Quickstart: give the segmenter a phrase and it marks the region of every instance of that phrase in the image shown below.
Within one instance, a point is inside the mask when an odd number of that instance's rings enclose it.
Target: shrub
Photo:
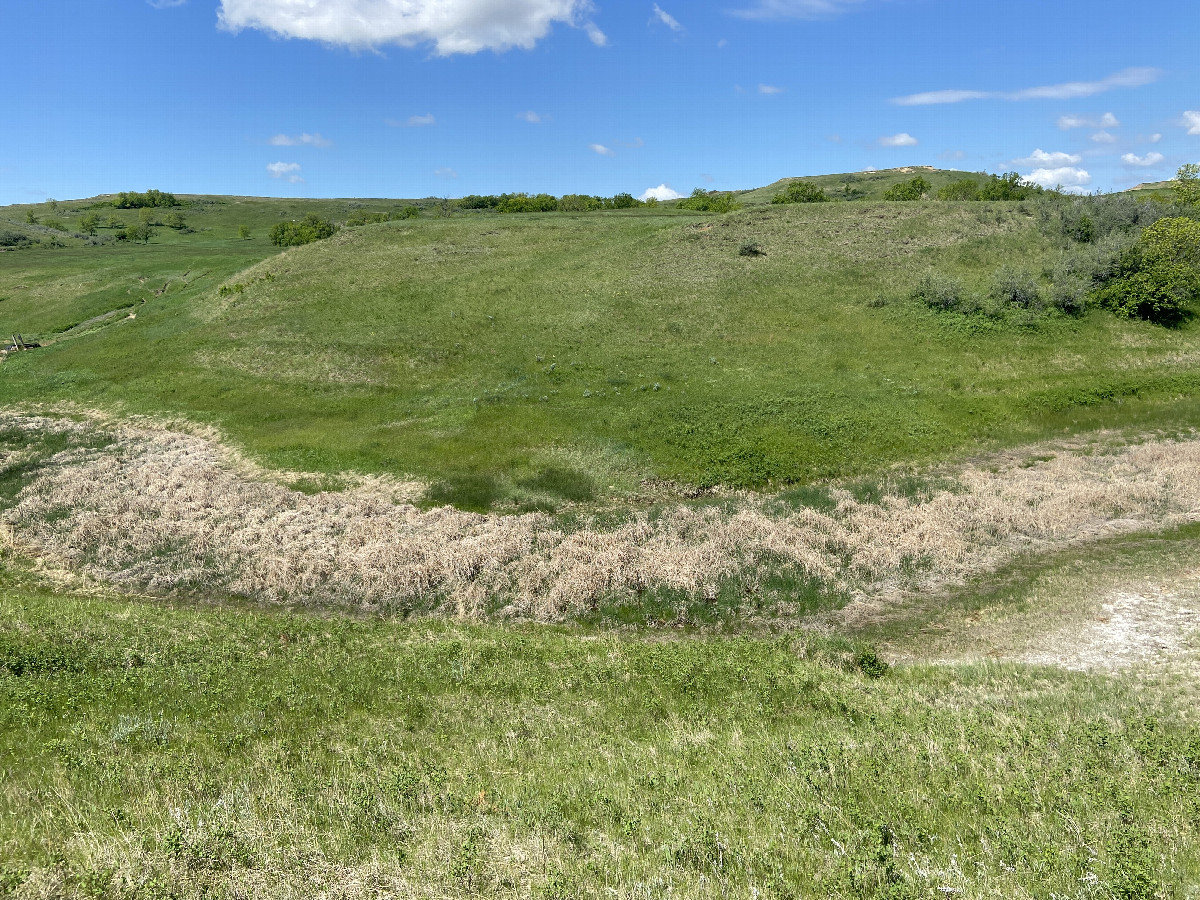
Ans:
[[[1113,273],[1095,294],[1099,305],[1120,315],[1142,318],[1162,325],[1176,325],[1188,314],[1189,308],[1200,296],[1200,222],[1190,218],[1175,217],[1162,219],[1145,229],[1138,241],[1122,255]]]
[[[1015,306],[1024,309],[1035,308],[1040,302],[1040,294],[1037,282],[1029,272],[1009,267],[999,269],[994,277],[991,295],[999,304]]]
[[[931,189],[930,183],[923,176],[918,176],[910,180],[894,185],[884,193],[883,200],[896,202],[917,201],[923,199]]]
[[[1068,315],[1075,316],[1082,315],[1086,308],[1086,300],[1090,284],[1077,277],[1068,277],[1060,280],[1056,279],[1052,286],[1050,294],[1050,305]]]
[[[552,212],[558,209],[558,199],[546,193],[531,195],[522,193],[514,194],[501,194],[495,207],[498,212],[505,213]]]
[[[755,257],[765,255],[765,252],[757,241],[748,240],[739,245],[739,256]]]
[[[309,213],[299,222],[281,222],[272,227],[270,234],[270,238],[273,244],[282,247],[299,246],[332,236],[337,231],[337,226],[313,213]]]
[[[42,222],[43,226],[59,232],[66,232],[69,230],[66,224],[59,220],[55,219],[47,219]]]
[[[1001,176],[991,175],[979,190],[979,199],[983,201],[1015,201],[1024,200],[1036,195],[1044,193],[1044,189],[1037,185],[1024,181],[1021,175],[1016,172],[1011,172]]]
[[[397,217],[401,219],[409,219],[419,217],[421,212],[420,208],[414,205],[407,205],[401,209]]]
[[[965,178],[945,185],[937,191],[937,200],[946,201],[978,201],[980,197],[979,185],[973,179]]]
[[[23,248],[31,245],[31,239],[26,235],[22,233],[8,230],[0,230],[0,247],[18,247]]]
[[[642,204],[629,193],[618,193],[608,202],[612,209],[621,209],[636,208]]]
[[[829,198],[823,189],[809,182],[799,181],[793,181],[781,192],[771,199],[772,204],[809,203],[828,202]]]
[[[559,211],[578,212],[583,212],[599,210],[604,206],[600,198],[587,195],[569,194],[562,197],[558,205]]]
[[[945,311],[959,309],[964,306],[964,294],[961,284],[955,279],[941,276],[931,272],[923,278],[913,293],[913,298],[921,302],[932,309]]]
[[[705,212],[726,213],[740,208],[740,204],[734,198],[733,193],[708,192],[704,188],[696,187],[688,198],[680,200],[676,203],[677,208]]]

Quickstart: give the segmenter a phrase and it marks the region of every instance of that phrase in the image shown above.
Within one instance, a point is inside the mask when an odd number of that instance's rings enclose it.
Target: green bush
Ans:
[[[924,304],[932,309],[945,311],[963,308],[965,296],[961,283],[954,279],[931,273],[924,276],[913,293],[913,298]]]
[[[313,213],[309,213],[299,222],[281,222],[272,227],[269,237],[274,245],[282,247],[299,246],[332,236],[337,231],[337,226]]]
[[[1163,325],[1177,325],[1191,312],[1190,308],[1200,296],[1200,222],[1190,218],[1175,217],[1162,219],[1145,229],[1137,243],[1123,254],[1113,274],[1096,293],[1097,304],[1120,315],[1140,318]]]
[[[1087,296],[1090,285],[1082,279],[1069,277],[1059,280],[1055,280],[1050,290],[1050,305],[1068,315],[1075,316],[1082,315],[1086,308]]]
[[[1186,206],[1200,206],[1200,164],[1186,164],[1178,170],[1173,186],[1178,202]]]
[[[399,219],[406,219],[417,218],[420,216],[421,212],[420,208],[414,205],[407,205],[401,209],[397,216]]]
[[[29,246],[32,242],[28,235],[22,233],[8,230],[0,230],[0,247],[16,247],[21,248]]]
[[[999,304],[1026,309],[1035,308],[1040,304],[1040,292],[1036,279],[1029,272],[1006,266],[997,271],[993,281],[991,295]]]
[[[1011,172],[1001,176],[991,176],[979,190],[979,199],[983,201],[1015,201],[1024,200],[1038,194],[1044,193],[1044,189],[1039,186],[1024,181],[1021,175],[1016,172]]]
[[[884,193],[883,200],[896,202],[917,201],[922,199],[931,191],[931,185],[924,177],[918,176],[910,180],[894,185]]]
[[[740,204],[735,199],[732,193],[709,192],[702,188],[696,187],[690,197],[680,200],[676,204],[676,208],[703,212],[726,213],[740,208]]]
[[[937,193],[937,199],[941,201],[978,201],[980,197],[980,189],[978,184],[974,179],[965,178],[948,184],[939,189]]]
[[[830,199],[823,189],[809,182],[799,181],[793,181],[781,192],[773,197],[771,203],[776,204],[807,203],[826,202]]]

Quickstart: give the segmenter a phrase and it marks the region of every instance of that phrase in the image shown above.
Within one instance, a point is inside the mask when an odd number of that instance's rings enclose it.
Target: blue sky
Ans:
[[[782,177],[918,164],[991,172],[1013,171],[1088,192],[1170,177],[1181,163],[1200,160],[1200,77],[1195,0],[1095,0],[976,2],[969,0],[686,0],[95,0],[0,0],[0,35],[9,75],[0,106],[0,204],[155,187],[176,192],[283,196],[414,197],[526,191],[598,193],[755,187]]]

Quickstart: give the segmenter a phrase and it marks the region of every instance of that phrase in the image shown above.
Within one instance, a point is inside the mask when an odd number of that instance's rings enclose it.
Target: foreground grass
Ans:
[[[538,628],[467,627],[446,623],[348,619],[224,607],[189,609],[133,601],[54,595],[20,584],[10,574],[0,594],[0,890],[21,897],[320,896],[785,897],[1184,897],[1200,883],[1200,736],[1190,710],[1178,707],[1169,679],[1120,680],[1008,665],[881,668],[856,644],[797,637],[720,639]]]

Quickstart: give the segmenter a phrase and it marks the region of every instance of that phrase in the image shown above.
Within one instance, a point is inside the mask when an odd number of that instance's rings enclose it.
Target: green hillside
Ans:
[[[749,206],[767,204],[791,182],[802,181],[811,183],[823,189],[832,199],[879,201],[890,187],[920,176],[930,184],[934,193],[945,185],[964,179],[971,179],[981,183],[988,177],[981,173],[937,169],[929,166],[905,166],[891,169],[850,173],[783,178],[766,186],[738,193],[738,199]]]
[[[399,201],[304,201],[191,197],[186,231],[156,226],[150,243],[19,250],[0,255],[0,329],[47,345],[4,361],[0,403],[68,401],[113,410],[178,416],[220,426],[233,440],[271,465],[306,471],[390,472],[440,483],[440,497],[475,507],[517,501],[552,470],[565,497],[627,492],[648,476],[695,484],[757,487],[853,474],[1037,437],[1069,428],[1193,421],[1194,355],[1198,338],[1192,325],[1171,329],[1103,314],[1067,315],[1039,300],[1031,309],[984,303],[977,314],[935,311],[909,297],[928,273],[954,278],[985,301],[1000,269],[1016,266],[1050,295],[1050,272],[1078,248],[1036,203],[863,203],[759,207],[724,216],[643,209],[585,214],[454,213],[344,229],[332,239],[280,252],[265,238],[270,224],[312,211],[343,220],[359,209],[395,210]],[[252,239],[239,240],[238,225],[249,224]]]

